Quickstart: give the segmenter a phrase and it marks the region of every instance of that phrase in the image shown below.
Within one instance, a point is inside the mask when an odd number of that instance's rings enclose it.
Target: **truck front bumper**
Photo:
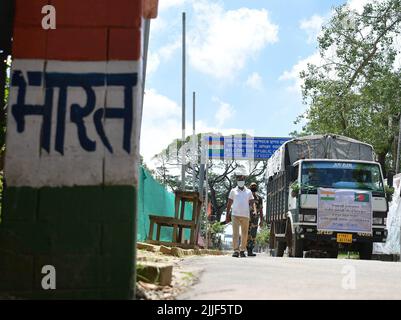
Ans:
[[[342,232],[325,232],[317,231],[317,228],[312,226],[305,226],[301,226],[297,226],[297,233],[300,239],[304,239],[315,242],[337,242],[337,233],[347,233],[352,234],[352,243],[371,242],[385,242],[387,237],[387,230],[382,228],[373,228],[373,233],[371,234],[358,233]]]

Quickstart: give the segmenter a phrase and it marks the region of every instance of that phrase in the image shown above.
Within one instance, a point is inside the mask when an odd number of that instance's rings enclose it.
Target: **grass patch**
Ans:
[[[338,255],[338,259],[359,259],[359,253],[357,252],[339,252]]]
[[[191,272],[181,272],[182,276],[183,274],[182,279],[183,281],[190,282],[195,278],[195,275]]]
[[[160,271],[156,268],[150,268],[141,264],[136,264],[136,269],[137,281],[141,281],[154,284],[158,282],[159,280],[160,275]]]

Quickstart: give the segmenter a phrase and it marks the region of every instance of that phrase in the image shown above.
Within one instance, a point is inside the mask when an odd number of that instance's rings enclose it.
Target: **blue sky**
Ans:
[[[144,111],[141,138],[141,153],[148,162],[152,156],[167,146],[173,139],[181,137],[181,15],[184,10],[187,16],[187,135],[192,134],[192,92],[197,91],[197,132],[212,131],[216,133],[229,134],[244,132],[257,136],[288,136],[289,132],[301,128],[292,123],[305,109],[302,102],[298,75],[307,62],[318,62],[316,36],[322,25],[329,17],[333,7],[348,2],[344,0],[163,0],[159,0],[159,17],[152,21]],[[360,7],[367,0],[349,0],[351,6]]]

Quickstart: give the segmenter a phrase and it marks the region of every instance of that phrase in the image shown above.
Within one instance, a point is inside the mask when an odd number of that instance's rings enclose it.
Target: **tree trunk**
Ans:
[[[211,187],[209,184],[210,194],[210,200],[212,204],[212,215],[216,214],[215,213],[215,210],[218,206],[216,196],[216,192],[212,185]]]
[[[386,153],[379,153],[378,156],[378,161],[380,164],[382,168],[383,172],[383,175],[385,179],[387,175],[387,171],[385,163],[386,157]]]

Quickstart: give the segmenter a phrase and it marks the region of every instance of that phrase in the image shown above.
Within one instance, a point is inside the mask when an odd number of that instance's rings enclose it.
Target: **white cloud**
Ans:
[[[220,2],[205,0],[161,0],[159,6],[160,11],[190,3],[193,8],[193,17],[189,23],[187,22],[188,29],[187,34],[187,46],[189,62],[196,70],[219,79],[233,79],[236,73],[245,67],[249,60],[256,57],[267,45],[278,41],[278,26],[271,22],[268,11],[264,9],[259,10],[244,8],[226,11]],[[154,68],[148,70],[155,72],[160,64],[166,62],[181,46],[181,27],[169,27],[161,14],[151,28],[151,38],[169,28],[173,29],[173,36],[176,40],[158,49],[153,51],[153,62],[160,62],[153,64]]]
[[[193,67],[199,71],[215,77],[219,79],[232,79],[238,71],[244,68],[249,59],[253,58],[269,44],[274,43],[278,41],[278,26],[272,23],[270,20],[268,11],[264,9],[258,10],[254,9],[242,8],[235,10],[225,11],[221,4],[203,0],[194,2],[193,6],[195,15],[194,23],[196,26],[190,33],[190,41],[189,52],[190,62]]]
[[[234,116],[235,112],[234,108],[229,104],[220,100],[217,98],[213,98],[213,101],[219,104],[217,111],[215,115],[215,119],[217,123],[217,127],[223,127],[227,120],[231,119]]]
[[[316,52],[307,57],[300,60],[289,70],[286,70],[279,78],[280,81],[292,81],[293,84],[287,88],[290,91],[300,94],[301,92],[302,81],[300,77],[300,72],[307,69],[308,63],[319,66],[323,64],[324,62],[317,50]],[[316,14],[309,18],[300,22],[300,28],[308,33],[308,42],[314,41],[319,34],[324,23],[328,21],[333,16],[334,12],[332,9],[327,15],[321,16]],[[360,13],[363,11],[363,7],[368,3],[374,0],[349,0],[347,4],[349,8]],[[329,50],[327,55],[331,61],[335,61],[336,46],[334,44]],[[336,77],[334,70],[331,76]]]
[[[154,121],[154,120],[178,116],[182,115],[181,114],[181,109],[176,102],[163,95],[159,94],[156,90],[150,89],[145,91],[144,109],[146,106],[146,111],[144,114],[148,120]]]
[[[152,160],[153,156],[159,153],[163,150],[175,139],[180,139],[182,134],[181,127],[181,107],[173,100],[161,94],[154,89],[150,89],[145,92],[141,137],[141,148],[140,152],[147,164],[152,168]],[[199,133],[218,133],[226,135],[245,133],[253,135],[255,130],[251,129],[225,128],[223,130],[220,125],[223,125],[225,121],[229,119],[235,112],[232,107],[228,104],[219,100],[217,97],[212,100],[218,103],[219,107],[216,115],[216,119],[221,121],[215,126],[211,126],[201,120],[196,121],[196,131]],[[192,128],[192,122],[187,120],[186,128]],[[187,129],[187,136],[192,133],[192,129]]]
[[[363,12],[363,9],[366,4],[371,3],[374,1],[372,0],[349,0],[348,3],[348,5],[351,10],[355,10],[356,12],[361,13]],[[379,0],[375,0],[376,2],[380,2]]]
[[[310,18],[305,20],[300,21],[300,28],[306,32],[308,36],[308,38],[307,42],[309,43],[313,43],[316,41],[317,37],[321,31],[323,24],[324,23],[326,19],[323,17],[319,15],[314,15]]]
[[[158,52],[161,58],[165,60],[167,60],[171,58],[175,51],[181,48],[181,39],[176,39],[175,41],[168,44],[160,48],[160,49]]]
[[[291,70],[287,71],[286,71],[280,76],[279,80],[284,81],[292,81],[293,85],[289,86],[288,89],[293,92],[300,93],[301,91],[302,81],[300,77],[300,72],[307,69],[307,67],[308,63],[317,65],[321,65],[322,61],[322,59],[319,53],[315,51],[315,53],[306,58],[303,59],[299,61],[293,66]]]
[[[159,11],[164,11],[171,8],[176,7],[183,6],[187,0],[159,0],[159,5],[158,7]]]
[[[180,122],[180,108],[176,102],[163,95],[159,94],[156,90],[151,89],[145,91],[141,138],[141,153],[144,157],[145,161],[149,161],[156,154],[162,151],[174,139],[180,136],[181,129]]]
[[[248,78],[246,81],[246,85],[251,88],[257,90],[262,90],[263,86],[263,80],[261,76],[256,72],[253,72]]]
[[[154,36],[157,35],[168,27],[166,20],[161,16],[160,15],[156,18],[158,19],[152,19],[150,23],[150,42],[152,42]]]
[[[160,64],[160,59],[158,54],[157,53],[149,52],[147,60],[146,72],[148,75],[154,73],[158,68]]]
[[[181,43],[179,39],[177,39],[177,40],[164,46],[160,48],[155,52],[150,52],[148,56],[148,60],[147,73],[148,75],[152,74],[157,71],[161,63],[165,63],[170,60],[173,55],[175,51],[181,47]]]

